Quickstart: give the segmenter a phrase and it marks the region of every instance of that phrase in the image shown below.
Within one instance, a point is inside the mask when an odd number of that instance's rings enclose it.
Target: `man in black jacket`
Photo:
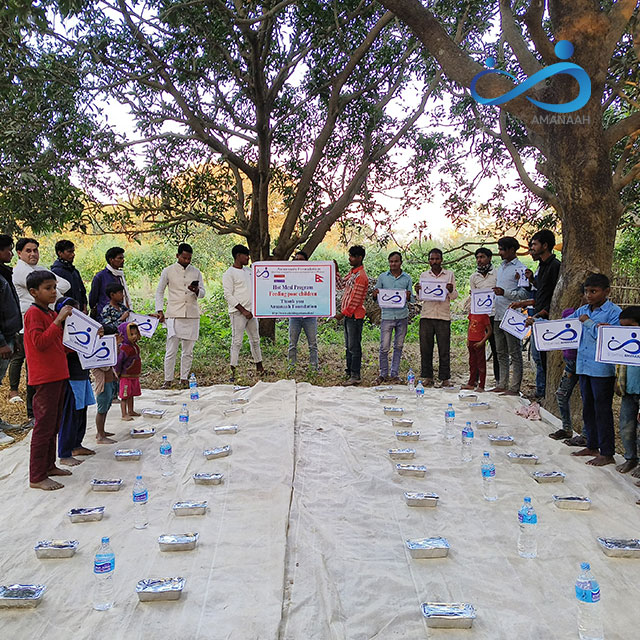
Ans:
[[[80,273],[73,263],[75,256],[75,245],[69,240],[62,239],[55,243],[55,250],[57,257],[56,261],[51,265],[51,271],[60,277],[68,281],[71,286],[66,295],[72,298],[78,302],[80,310],[87,314],[87,296],[85,287]]]
[[[13,350],[15,336],[22,328],[22,319],[18,297],[12,281],[12,269],[8,266],[13,256],[13,239],[7,235],[0,235],[0,384],[6,373]],[[19,427],[6,422],[0,416],[0,444],[7,444],[14,440],[2,432],[6,429],[15,429]]]

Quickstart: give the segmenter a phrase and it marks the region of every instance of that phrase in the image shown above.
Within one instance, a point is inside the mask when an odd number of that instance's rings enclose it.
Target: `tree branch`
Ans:
[[[616,46],[625,30],[635,10],[639,3],[638,0],[618,0],[611,8],[608,13],[609,23],[609,29],[605,41],[606,53],[604,59],[608,60],[612,56]]]
[[[638,111],[608,127],[604,133],[604,138],[607,148],[610,149],[619,141],[624,138],[635,133],[640,133],[640,111]]]
[[[528,29],[530,37],[538,51],[547,65],[552,64],[556,61],[554,47],[549,41],[547,33],[545,32],[542,24],[544,17],[546,5],[546,0],[532,0],[524,16],[524,21]]]
[[[508,43],[515,55],[521,67],[529,77],[542,68],[539,62],[528,48],[520,30],[515,22],[512,10],[512,0],[500,0],[500,11],[502,28],[502,32]]]

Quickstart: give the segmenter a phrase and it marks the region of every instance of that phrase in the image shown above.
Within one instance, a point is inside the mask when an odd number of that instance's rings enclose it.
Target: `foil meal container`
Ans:
[[[139,449],[120,449],[114,452],[115,459],[119,461],[124,461],[139,460],[142,455],[142,451]]]
[[[588,497],[576,496],[563,496],[553,495],[552,497],[555,505],[560,509],[579,510],[590,510],[591,506],[591,501]]]
[[[427,626],[433,628],[471,628],[473,621],[476,617],[476,612],[472,605],[465,603],[436,603],[429,602],[421,604],[422,613],[426,620]]]
[[[156,403],[160,405],[170,406],[176,404],[176,401],[170,398],[163,398],[156,400]]]
[[[598,537],[597,540],[605,555],[612,557],[640,558],[640,539],[623,539]]]
[[[388,449],[388,453],[389,457],[393,460],[399,460],[414,459],[416,451],[410,448],[404,449]]]
[[[98,507],[88,508],[76,508],[69,510],[67,514],[72,523],[96,521],[102,520],[105,508],[103,505]]]
[[[39,541],[34,547],[36,557],[41,559],[46,558],[68,558],[74,556],[79,544],[78,540],[47,540],[45,541]]]
[[[424,477],[426,473],[426,466],[422,465],[398,464],[396,466],[397,473],[404,476]]]
[[[0,608],[34,608],[40,604],[43,595],[46,589],[46,585],[28,584],[13,584],[6,586],[0,586]]]
[[[398,396],[392,395],[382,395],[380,396],[379,397],[379,402],[385,405],[387,405],[396,404],[398,400]]]
[[[528,453],[517,453],[512,451],[507,454],[507,456],[512,462],[522,464],[537,464],[539,460],[538,456]]]
[[[564,482],[566,476],[567,475],[560,471],[554,471],[546,472],[538,471],[532,473],[532,477],[539,483],[557,483]]]
[[[184,501],[180,502],[176,502],[172,507],[175,515],[178,516],[205,515],[207,509],[208,501]]]
[[[93,491],[118,491],[121,487],[123,483],[122,479],[99,479],[93,478],[90,483]]]
[[[151,437],[156,434],[155,428],[151,427],[152,428],[140,429],[130,429],[130,437],[138,439],[146,438]]]
[[[232,434],[236,434],[238,431],[238,425],[224,425],[222,426],[214,427],[213,432],[219,435]]]
[[[439,558],[448,556],[450,546],[446,538],[440,537],[432,537],[430,538],[406,540],[406,546],[412,558],[418,559],[425,558]]]
[[[499,427],[499,422],[494,420],[475,420],[473,424],[475,429],[493,429]]]
[[[442,390],[447,393],[458,393],[460,390],[458,386],[452,385],[451,386],[441,387]]]
[[[216,485],[221,483],[223,479],[223,474],[219,473],[206,473],[196,473],[192,475],[193,479],[196,484],[211,485]]]
[[[413,507],[436,507],[439,499],[438,494],[432,493],[410,492],[405,492],[404,494],[405,500],[407,505]]]
[[[172,577],[170,578],[148,579],[139,581],[136,586],[136,592],[141,602],[156,601],[179,600],[185,584],[185,578],[179,577]]]
[[[400,407],[396,407],[384,406],[383,410],[385,415],[386,415],[394,417],[402,417],[404,413],[404,409]]]
[[[392,426],[397,429],[406,430],[410,430],[413,426],[414,421],[410,419],[402,418],[392,418]]]
[[[420,431],[401,431],[395,431],[396,438],[400,441],[418,441],[420,436]]]
[[[234,385],[233,390],[234,394],[236,392],[246,391],[244,390],[248,390],[252,387],[245,385]]]
[[[458,393],[458,400],[462,401],[463,402],[477,402],[479,397],[477,393],[471,392],[461,391],[463,392]]]
[[[197,545],[199,534],[197,533],[184,533],[182,534],[163,534],[158,537],[158,542],[160,551],[168,551],[166,552],[193,550]]]
[[[233,405],[242,405],[247,404],[249,403],[249,399],[244,397],[239,397],[237,398],[231,399],[230,403]]]
[[[492,445],[501,446],[507,446],[515,444],[515,440],[512,436],[508,435],[492,435],[487,436],[489,440]]]
[[[395,388],[394,387],[393,385],[381,385],[374,387],[374,391],[379,392],[391,391]]]
[[[487,402],[470,402],[469,404],[469,408],[473,411],[478,411],[487,410],[490,408],[490,404]]]
[[[241,413],[240,414],[244,413],[244,411],[243,407],[239,406],[238,407],[234,407],[229,409],[225,409],[222,414],[226,416],[230,415],[235,414]]]
[[[160,409],[146,408],[141,411],[142,416],[146,418],[157,419],[161,419],[165,415],[166,411],[165,409]]]
[[[225,446],[209,449],[205,449],[203,452],[204,457],[208,459],[214,459],[228,456],[231,454],[232,450],[230,445],[225,445]]]

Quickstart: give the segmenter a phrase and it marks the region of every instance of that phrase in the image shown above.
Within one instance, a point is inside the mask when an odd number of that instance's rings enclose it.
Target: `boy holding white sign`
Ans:
[[[599,325],[618,325],[621,309],[608,299],[610,286],[608,277],[602,274],[592,274],[585,279],[584,288],[587,304],[582,306],[566,318],[578,318],[582,323],[582,330],[576,364],[576,371],[579,376],[583,407],[584,434],[587,440],[586,447],[570,454],[576,456],[587,456],[591,458],[586,463],[597,467],[615,463],[615,437],[612,406],[615,382],[615,365],[596,362],[596,344]]]
[[[397,296],[404,299],[398,300],[398,306],[392,307],[381,307],[380,344],[379,358],[380,370],[379,375],[375,382],[376,385],[386,381],[395,384],[401,383],[399,376],[399,370],[403,347],[408,328],[408,302],[411,295],[412,281],[410,275],[402,271],[402,255],[397,251],[393,251],[388,255],[389,270],[378,276],[373,294],[377,299],[382,290],[397,292]],[[389,371],[389,355],[392,333],[394,333],[394,349],[390,374]]]

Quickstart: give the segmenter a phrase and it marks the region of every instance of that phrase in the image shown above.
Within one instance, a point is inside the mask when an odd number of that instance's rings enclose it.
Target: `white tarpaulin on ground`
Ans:
[[[120,440],[117,446],[142,448],[143,462],[113,462],[111,446],[99,446],[97,455],[76,469],[63,490],[49,494],[27,489],[28,439],[0,453],[0,490],[3,502],[1,582],[43,582],[49,587],[38,609],[14,612],[0,610],[2,638],[111,639],[373,640],[464,637],[486,640],[553,640],[577,638],[575,584],[580,561],[589,561],[600,583],[606,640],[628,640],[639,629],[638,561],[604,557],[595,537],[640,537],[640,509],[634,504],[639,494],[630,478],[609,467],[596,469],[569,455],[574,450],[548,438],[549,424],[526,421],[513,413],[518,400],[482,394],[492,408],[476,412],[444,390],[427,390],[421,415],[416,417],[415,401],[402,386],[394,391],[422,434],[420,442],[399,442],[373,388],[324,388],[284,381],[254,386],[243,415],[222,417],[233,394],[227,385],[201,389],[203,411],[186,435],[176,423],[180,404],[169,407],[166,419],[145,422],[156,427],[158,434],[148,440]],[[116,558],[116,607],[108,612],[91,611],[92,561],[101,535],[111,535]],[[420,613],[421,601],[471,602],[478,614],[470,632],[427,629]],[[474,461],[460,463],[460,440],[444,441],[440,434],[446,402],[454,402],[458,428],[468,419],[498,419],[505,427],[475,431]],[[141,578],[177,575],[188,579],[181,601],[164,603],[138,603],[134,584]],[[525,495],[531,496],[538,515],[538,559],[525,561],[516,555],[517,512]],[[141,470],[150,492],[150,527],[144,531],[133,530],[130,493],[137,470]],[[412,560],[404,549],[404,540],[442,535],[450,541],[448,559]],[[67,560],[36,560],[32,545],[47,537],[79,539],[77,556]],[[425,479],[398,476],[386,449],[411,446],[428,470]],[[200,532],[200,543],[194,552],[160,553],[155,540],[160,533]],[[514,451],[536,453],[541,461],[536,467],[512,464],[505,455],[511,448],[488,445],[489,432],[515,436]],[[480,462],[481,450],[489,450],[497,466],[497,503],[483,501]],[[176,476],[167,482],[161,478],[156,454],[161,434],[168,434],[176,457]],[[205,517],[177,518],[170,513],[174,500],[208,498],[210,510]],[[71,525],[65,514],[70,507],[103,505],[107,507],[103,522]],[[552,503],[552,494],[588,495],[594,503],[588,512],[558,510]],[[441,500],[436,508],[407,508],[402,492],[414,490],[438,492]],[[118,493],[93,493],[88,486],[92,476],[122,477],[127,485]],[[190,475],[203,469],[225,473],[224,485],[194,486]],[[537,484],[529,475],[534,470],[557,470],[567,473],[565,484]],[[230,458],[203,461],[202,448],[229,443],[234,447]],[[108,422],[119,434],[142,421],[121,423],[115,406]],[[241,427],[236,435],[214,436],[212,427],[233,422]],[[167,392],[145,390],[137,408],[149,407]]]

